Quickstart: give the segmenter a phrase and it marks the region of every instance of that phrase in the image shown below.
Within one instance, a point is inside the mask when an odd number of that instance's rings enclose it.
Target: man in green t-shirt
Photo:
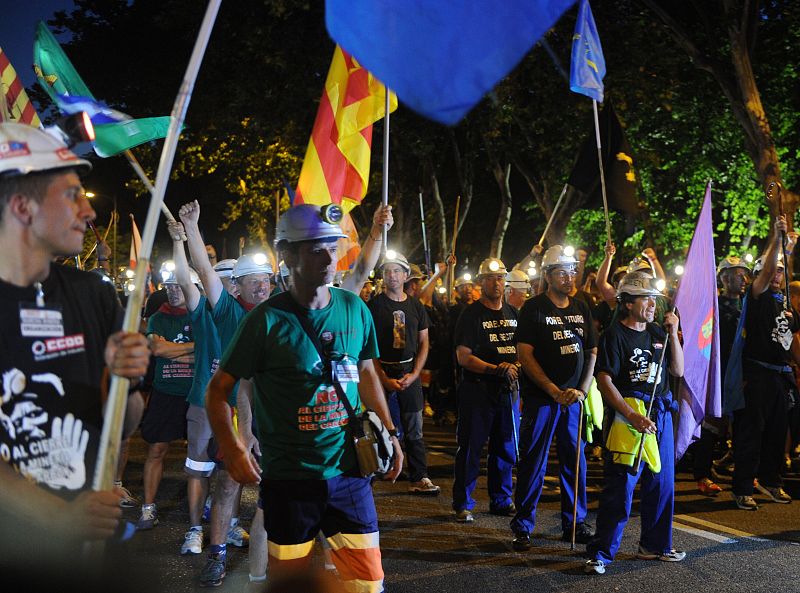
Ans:
[[[330,365],[336,365],[336,374],[353,409],[358,410],[362,403],[376,412],[392,435],[395,455],[393,466],[385,478],[395,480],[402,466],[403,456],[372,361],[379,354],[370,312],[356,294],[328,286],[336,272],[336,241],[345,235],[320,206],[302,205],[291,208],[279,220],[276,245],[291,273],[290,296],[316,332],[327,356],[324,362],[294,314],[268,301],[257,306],[243,321],[225,353],[207,391],[206,403],[210,420],[230,473],[239,483],[261,483],[271,574],[307,567],[316,534],[321,530],[327,538],[346,590],[382,591],[383,572],[380,559],[377,519],[369,478],[360,477],[348,424],[349,417],[331,382]],[[254,386],[254,403],[262,454],[260,470],[233,429],[227,397],[236,380],[250,377]]]

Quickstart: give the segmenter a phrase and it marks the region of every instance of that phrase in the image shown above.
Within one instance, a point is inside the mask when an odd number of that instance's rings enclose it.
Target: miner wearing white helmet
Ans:
[[[586,548],[590,559],[584,567],[587,574],[603,574],[620,547],[624,528],[629,518],[634,489],[641,476],[641,530],[637,555],[638,559],[678,562],[685,558],[685,552],[674,549],[672,538],[675,469],[672,414],[677,410],[677,403],[670,392],[669,376],[681,377],[684,369],[683,351],[678,336],[679,320],[673,312],[666,312],[663,328],[654,321],[658,291],[655,278],[645,271],[633,271],[623,277],[617,289],[619,304],[619,316],[600,338],[596,368],[597,385],[608,408],[612,409],[611,426],[606,442],[609,453],[605,458],[604,481],[597,518],[597,533]],[[634,468],[640,440],[644,439],[642,462],[639,468]],[[652,410],[648,417],[647,407],[653,395]],[[658,367],[663,354],[663,367]],[[643,433],[641,439],[635,433]]]
[[[91,163],[76,156],[67,146],[37,128],[17,123],[0,123],[0,354],[2,393],[0,397],[0,450],[16,452],[0,458],[0,572],[7,578],[32,574],[74,575],[77,568],[82,577],[89,577],[75,561],[75,553],[85,541],[111,538],[121,518],[121,491],[91,491],[102,425],[103,388],[110,372],[129,379],[135,386],[146,372],[150,355],[144,335],[119,331],[123,312],[112,284],[91,273],[53,263],[57,257],[73,257],[81,252],[88,224],[96,215],[84,194],[79,175],[88,171]],[[130,391],[124,433],[130,433],[139,423],[143,402],[137,391]]]
[[[458,400],[457,451],[455,460],[452,507],[456,514],[456,522],[473,523],[476,500],[472,497],[480,471],[482,449],[488,440],[488,472],[489,512],[503,517],[514,514],[512,475],[512,469],[516,461],[518,425],[518,375],[516,343],[517,315],[516,310],[503,301],[506,267],[500,259],[489,257],[480,264],[477,280],[481,288],[481,298],[465,308],[456,324],[454,338],[457,362],[463,370],[463,378],[458,388]]]
[[[427,457],[423,431],[424,397],[420,377],[429,353],[429,333],[430,321],[423,305],[419,300],[407,294],[404,289],[412,270],[412,266],[403,254],[389,250],[379,268],[383,278],[384,291],[369,301],[368,306],[375,325],[380,355],[375,362],[375,367],[385,391],[389,408],[396,426],[407,457],[409,477],[409,492],[413,494],[437,495],[441,488],[430,480],[427,469]]]
[[[199,227],[200,205],[196,200],[182,205],[179,214],[191,259],[201,279],[217,338],[209,328],[195,333],[195,341],[207,344],[212,360],[218,360],[226,349],[247,313],[270,296],[272,270],[266,255],[260,254],[243,255],[237,261],[231,273],[232,282],[239,290],[237,297],[229,293],[210,262]],[[207,559],[199,578],[201,586],[219,586],[224,579],[228,545],[243,547],[247,545],[248,534],[238,524],[236,518],[241,488],[230,476],[226,468],[219,467],[212,502],[212,518]],[[240,435],[248,447],[257,450],[257,444],[252,429],[252,418],[249,397],[252,387],[248,380],[238,382],[235,396],[231,396],[236,405]],[[171,226],[170,231],[174,244],[174,256],[179,246],[174,243],[181,240],[181,228]],[[206,300],[190,310],[206,319]],[[196,370],[206,382],[211,378],[205,364]],[[205,397],[197,396],[195,403],[202,405]],[[208,471],[204,465],[197,473],[202,474]],[[191,550],[185,553],[195,553],[196,546],[190,546]],[[203,426],[199,439],[207,434]],[[195,412],[190,407],[190,420]],[[192,526],[197,527],[192,517]],[[186,471],[192,475],[188,465]]]
[[[233,270],[236,263],[236,259],[224,259],[213,265],[213,269],[221,281],[225,290],[233,296],[235,297],[239,295],[239,288],[232,280]]]
[[[739,326],[724,380],[723,412],[733,412],[733,453],[734,465],[732,492],[736,506],[744,510],[756,510],[758,506],[753,498],[754,489],[773,502],[784,504],[791,502],[791,498],[782,488],[782,472],[790,402],[797,399],[797,390],[790,364],[798,360],[793,354],[797,347],[798,315],[785,300],[784,289],[787,270],[783,270],[782,236],[787,234],[787,221],[783,215],[775,220],[772,237],[764,254],[755,262],[753,282],[746,289]],[[733,381],[737,367],[742,371],[739,381]],[[741,358],[733,359],[736,352],[741,352]],[[741,339],[744,347],[738,347]]]
[[[522,308],[530,292],[530,280],[527,274],[521,270],[516,269],[511,271],[506,275],[505,284],[505,299],[508,304],[512,306],[518,311]]]
[[[345,235],[336,222],[341,214],[333,208],[306,204],[292,207],[280,217],[275,240],[279,258],[283,258],[291,273],[290,289],[259,305],[246,317],[222,359],[207,391],[208,413],[228,469],[240,483],[260,483],[264,522],[269,539],[270,571],[292,570],[311,554],[314,538],[321,529],[336,553],[334,559],[347,590],[382,591],[383,573],[378,545],[378,524],[369,478],[359,476],[347,410],[339,398],[331,376],[336,375],[343,395],[357,411],[362,405],[375,411],[390,432],[396,435],[372,360],[379,355],[371,314],[356,293],[328,286],[336,272],[337,240]],[[251,376],[261,450],[261,470],[233,430],[227,399],[237,379]],[[402,466],[403,454],[394,435],[394,465],[385,478],[395,480]],[[297,316],[305,317],[318,340],[324,361]]]
[[[560,471],[562,540],[570,541],[573,527],[573,509],[577,509],[575,521],[575,541],[585,544],[594,533],[587,521],[585,442],[578,429],[582,407],[581,403],[590,387],[597,349],[597,337],[588,303],[570,296],[574,292],[578,261],[558,244],[545,251],[542,260],[542,273],[547,286],[546,291],[528,300],[521,310],[517,335],[517,350],[522,369],[521,391],[523,402],[520,442],[520,457],[515,498],[517,512],[511,522],[514,549],[523,551],[529,549],[535,524],[537,505],[543,489],[547,457],[553,437],[556,437]],[[577,492],[575,488],[576,454],[580,456]]]

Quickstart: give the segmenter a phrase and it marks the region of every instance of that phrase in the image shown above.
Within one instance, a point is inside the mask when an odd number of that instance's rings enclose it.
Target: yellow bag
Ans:
[[[633,467],[642,435],[644,438],[644,442],[642,458],[650,468],[653,473],[659,473],[661,469],[661,463],[657,439],[655,434],[647,434],[643,435],[637,430],[620,414],[616,413],[607,438],[606,447],[613,454],[613,462]],[[643,400],[631,397],[627,397],[623,400],[630,405],[638,414],[645,415],[647,411]]]

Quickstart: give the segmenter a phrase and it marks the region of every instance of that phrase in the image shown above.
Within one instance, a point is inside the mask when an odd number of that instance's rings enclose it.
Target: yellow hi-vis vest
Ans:
[[[660,473],[661,463],[657,439],[655,434],[648,434],[644,435],[637,430],[620,414],[616,413],[607,438],[606,447],[613,455],[613,462],[633,467],[642,436],[644,436],[644,443],[642,457],[653,473]],[[645,415],[647,411],[643,400],[631,397],[625,397],[624,401],[630,405],[638,414]]]

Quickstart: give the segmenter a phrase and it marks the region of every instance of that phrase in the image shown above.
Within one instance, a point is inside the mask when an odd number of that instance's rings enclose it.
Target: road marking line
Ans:
[[[717,531],[738,537],[750,539],[756,541],[760,541],[764,542],[769,540],[762,538],[751,533],[728,527],[723,525],[687,515],[675,515],[674,518],[685,522],[694,523],[702,526],[711,528]]]
[[[737,543],[737,540],[693,527],[687,526],[674,522],[673,527],[678,530],[686,532],[697,536],[724,544],[730,544]]]

